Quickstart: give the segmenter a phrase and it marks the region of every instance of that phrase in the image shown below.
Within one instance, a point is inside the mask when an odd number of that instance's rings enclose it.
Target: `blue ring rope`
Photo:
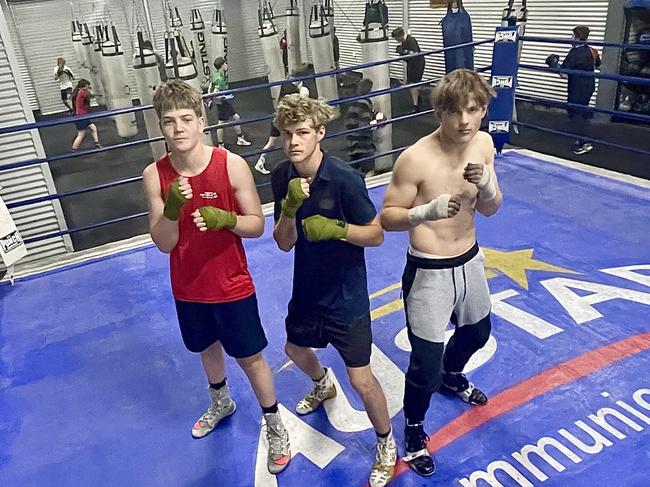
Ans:
[[[587,112],[594,112],[607,114],[642,122],[650,123],[650,116],[628,112],[592,107],[553,100],[521,94],[516,94],[516,99],[523,101],[564,108],[569,108]]]
[[[308,80],[322,77],[331,76],[342,73],[396,62],[400,62],[415,58],[438,54],[451,50],[477,46],[494,42],[492,38],[485,40],[461,44],[445,48],[421,52],[403,56],[368,63],[364,63],[349,67],[339,68],[325,72],[315,73],[310,75],[236,88],[203,95],[204,100],[229,94],[235,94],[282,85],[291,82]],[[106,117],[147,110],[153,108],[153,104],[136,106],[102,111],[80,116],[24,124],[0,128],[0,135],[5,134],[59,125],[72,122]]]
[[[619,81],[631,84],[650,85],[650,78],[635,77],[629,76],[609,74],[607,73],[594,72],[570,69],[556,68],[552,68],[528,64],[519,63],[519,68],[537,71],[561,74],[559,73],[579,75],[583,77],[591,77],[609,80]]]
[[[516,121],[511,122],[516,125],[548,133],[559,135],[566,137],[574,137],[574,138],[597,143],[597,144],[634,152],[650,156],[650,151],[630,147],[619,144],[608,142],[598,139],[591,138],[581,135],[569,133],[547,128],[532,124]]]
[[[605,47],[615,47],[624,49],[643,50],[650,50],[650,45],[646,44],[625,44],[623,43],[580,41],[569,39],[559,39],[537,36],[528,36],[524,35],[519,37],[519,40],[524,41],[539,42],[543,43],[566,44],[575,45],[575,44]]]
[[[160,136],[149,139],[143,139],[116,144],[108,147],[95,148],[82,151],[69,152],[52,156],[7,164],[0,166],[0,171],[8,170],[66,159],[78,157],[85,155],[105,152],[117,149],[130,147],[157,141],[163,141],[164,137]],[[244,125],[261,121],[266,121],[270,120],[275,116],[271,114],[235,121],[225,122],[209,126],[205,130],[212,130],[220,128],[225,128],[236,125]],[[429,80],[393,88],[388,88],[386,92],[396,92],[431,83],[435,80]],[[355,96],[342,99],[333,100],[329,103],[337,103],[344,99],[347,102],[362,98],[361,96]],[[380,96],[386,90],[379,90],[369,93],[366,97]],[[490,70],[489,66],[480,70]]]
[[[142,176],[136,176],[120,180],[89,187],[33,198],[16,201],[7,204],[6,206],[10,209],[53,200],[92,192],[132,183],[142,180]],[[434,112],[433,109],[393,118],[376,124],[374,127],[379,128],[386,125],[426,115]],[[326,135],[325,139],[337,137],[367,129],[367,127],[360,127]],[[250,153],[246,155],[247,157],[282,150],[278,148],[264,151]],[[370,157],[358,160],[358,161],[369,160],[381,156],[372,156]],[[258,188],[266,186],[266,182],[255,186]],[[388,155],[391,153],[387,152],[383,155]]]

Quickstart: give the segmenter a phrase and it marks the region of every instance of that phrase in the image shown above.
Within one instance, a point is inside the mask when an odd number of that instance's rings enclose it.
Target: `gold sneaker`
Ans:
[[[330,369],[328,368],[323,378],[315,384],[314,388],[296,405],[296,412],[300,415],[305,415],[311,413],[317,409],[325,400],[333,398],[337,395],[336,387],[333,381]]]
[[[384,487],[393,479],[395,465],[397,461],[397,447],[391,432],[389,437],[384,441],[378,439],[376,446],[376,460],[371,472],[369,479],[369,483],[370,487]]]

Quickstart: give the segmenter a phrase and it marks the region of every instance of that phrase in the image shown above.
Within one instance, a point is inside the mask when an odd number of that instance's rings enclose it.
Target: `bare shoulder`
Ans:
[[[490,160],[492,160],[495,152],[495,148],[493,140],[491,135],[486,132],[480,131],[477,133],[476,140],[477,144],[480,149],[486,156]]]
[[[227,151],[227,164],[229,172],[232,170],[237,171],[245,171],[250,172],[248,165],[244,159],[239,155],[229,151]]]
[[[158,178],[158,173],[157,166],[156,162],[153,162],[148,165],[147,165],[143,171],[142,176],[143,174],[143,179],[145,183],[149,180],[153,178]]]
[[[228,174],[231,184],[236,190],[245,188],[247,189],[252,185],[254,186],[253,176],[247,162],[240,156],[229,151],[227,153],[227,166]]]
[[[163,198],[161,191],[157,166],[155,162],[153,162],[146,167],[143,172],[143,185],[146,197],[150,208],[154,201],[160,200]]]
[[[421,174],[421,166],[427,162],[430,157],[432,150],[432,144],[436,143],[430,135],[420,139],[401,153],[395,164],[394,169],[403,179],[412,179]]]

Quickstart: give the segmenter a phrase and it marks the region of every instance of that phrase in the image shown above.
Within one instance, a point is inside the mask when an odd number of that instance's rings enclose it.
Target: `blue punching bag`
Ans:
[[[449,0],[448,5],[447,14],[441,21],[443,36],[443,44],[445,48],[467,43],[471,43],[473,40],[471,20],[470,16],[464,8],[461,0]],[[455,49],[445,51],[445,63],[446,73],[449,73],[456,69],[466,68],[474,70],[473,45],[461,48]],[[457,5],[457,10],[453,11],[453,4],[455,1]]]

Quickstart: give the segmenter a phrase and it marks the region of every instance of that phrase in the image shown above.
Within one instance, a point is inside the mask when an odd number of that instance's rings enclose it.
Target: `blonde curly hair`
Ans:
[[[334,118],[334,109],[323,99],[313,99],[304,97],[297,93],[284,96],[278,104],[274,121],[275,126],[281,130],[288,126],[295,124],[304,122],[309,118],[312,122],[314,128],[319,128],[325,125]]]

